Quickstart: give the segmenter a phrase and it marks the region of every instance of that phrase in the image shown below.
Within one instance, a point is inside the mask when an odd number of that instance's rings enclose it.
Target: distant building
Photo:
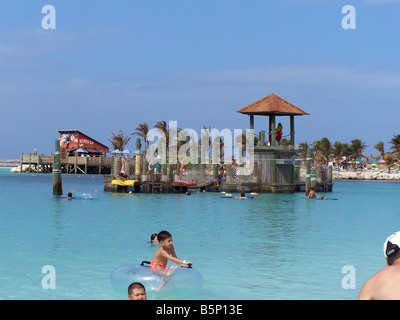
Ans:
[[[109,148],[101,143],[77,130],[59,130],[60,136],[60,143],[61,155],[65,157],[66,155],[71,156],[75,155],[76,151],[80,155],[84,154],[92,157],[95,156],[105,156]]]

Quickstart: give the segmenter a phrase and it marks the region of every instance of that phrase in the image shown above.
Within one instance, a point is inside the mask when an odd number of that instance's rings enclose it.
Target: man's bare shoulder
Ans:
[[[389,266],[379,271],[370,278],[364,285],[361,289],[358,299],[361,300],[400,300],[400,265],[392,265],[394,266]]]

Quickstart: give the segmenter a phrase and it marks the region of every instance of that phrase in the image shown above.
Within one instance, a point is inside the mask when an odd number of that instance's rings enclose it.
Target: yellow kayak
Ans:
[[[137,180],[112,180],[111,183],[112,185],[127,186],[134,186],[135,183],[139,181]]]

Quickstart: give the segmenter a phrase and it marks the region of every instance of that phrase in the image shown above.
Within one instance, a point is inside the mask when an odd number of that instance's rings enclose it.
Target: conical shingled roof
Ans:
[[[273,93],[236,111],[243,114],[264,115],[293,115],[297,116],[304,115],[309,115],[308,113],[285,100],[278,96]]]

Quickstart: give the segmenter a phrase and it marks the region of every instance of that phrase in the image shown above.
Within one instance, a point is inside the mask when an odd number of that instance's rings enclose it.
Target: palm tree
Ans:
[[[400,153],[400,135],[393,135],[393,137],[389,143],[393,145],[389,148],[394,151],[391,153],[395,155]]]
[[[326,159],[326,164],[330,163],[329,162],[330,157],[332,153],[332,147],[330,142],[328,138],[325,137],[320,140],[320,146],[319,144],[320,151],[322,154]]]
[[[316,153],[316,159],[320,158],[319,159],[327,162],[326,163],[330,162],[329,161],[329,159],[332,153],[332,147],[330,142],[328,138],[325,137],[320,140],[314,141],[313,143],[313,147]]]
[[[348,143],[342,143],[342,147],[341,145],[342,151],[342,156],[346,157],[347,160],[350,156],[351,156],[352,152],[350,147]]]
[[[382,160],[385,154],[384,149],[384,142],[381,141],[379,142],[372,147],[377,150],[380,153],[380,157]]]
[[[342,156],[343,144],[339,141],[337,141],[333,143],[332,148],[332,156],[335,160],[338,164],[339,163],[343,155]]]
[[[305,160],[307,155],[307,150],[309,146],[308,146],[307,142],[303,142],[299,144],[300,148],[299,152],[297,153],[299,154],[297,154],[300,159]]]
[[[394,156],[390,154],[386,154],[385,157],[386,164],[388,167],[388,172],[390,173],[391,168],[395,161],[395,157]]]
[[[224,142],[221,136],[217,135],[212,140],[212,134],[211,136],[212,131],[211,127],[207,128],[207,127],[203,125],[201,136],[199,143],[199,147],[207,148],[207,146],[202,143],[203,140],[206,144],[208,140],[208,146],[209,152],[211,149],[211,154],[213,154],[213,148],[219,146],[219,153],[220,159],[219,159],[221,162],[224,157],[225,151],[224,153],[225,146]],[[202,155],[208,158],[210,156],[210,152],[208,155]],[[241,142],[245,144],[246,142],[245,137],[243,141]],[[201,155],[201,151],[200,149],[200,153]]]
[[[128,142],[130,141],[131,137],[125,137],[122,130],[119,130],[119,132],[116,136],[112,131],[112,134],[111,139],[108,139],[111,143],[113,150],[118,150],[123,151]]]
[[[147,122],[143,122],[145,123],[140,123],[136,129],[134,130],[137,130],[130,135],[137,135],[143,139],[144,141],[145,147],[145,151],[149,146],[148,136],[149,128]]]
[[[351,153],[349,157],[350,158],[354,161],[354,163],[359,159],[365,158],[364,154],[363,154],[366,147],[367,147],[364,142],[363,142],[359,139],[353,139],[355,140],[351,140],[351,144],[349,148]],[[355,163],[353,168],[355,171],[356,166],[355,165]]]
[[[211,138],[210,134],[211,130],[211,127],[207,128],[207,127],[203,125],[203,127],[201,131],[201,136],[199,140],[198,147],[199,145],[199,153],[201,158],[202,156],[201,162],[203,161],[206,163],[209,159],[210,154],[209,149],[210,151]],[[208,154],[206,154],[202,155],[201,153],[202,149],[207,150],[208,150]]]
[[[158,129],[159,131],[165,135],[165,139],[166,139],[165,143],[166,147],[166,150],[168,150],[169,144],[169,131],[168,126],[166,121],[160,121],[155,124],[154,128]]]
[[[353,159],[353,160],[360,159],[365,157],[363,153],[364,153],[364,151],[367,146],[366,144],[359,139],[353,139],[355,140],[351,140],[351,143],[350,148]]]
[[[246,132],[247,131],[243,130],[241,135],[236,136],[235,139],[234,143],[234,147],[237,148],[241,147],[243,153],[246,151],[247,147],[247,137]],[[254,134],[254,145],[257,145],[259,140],[258,135]],[[281,144],[282,146],[282,142],[285,140],[284,138],[281,142]]]

